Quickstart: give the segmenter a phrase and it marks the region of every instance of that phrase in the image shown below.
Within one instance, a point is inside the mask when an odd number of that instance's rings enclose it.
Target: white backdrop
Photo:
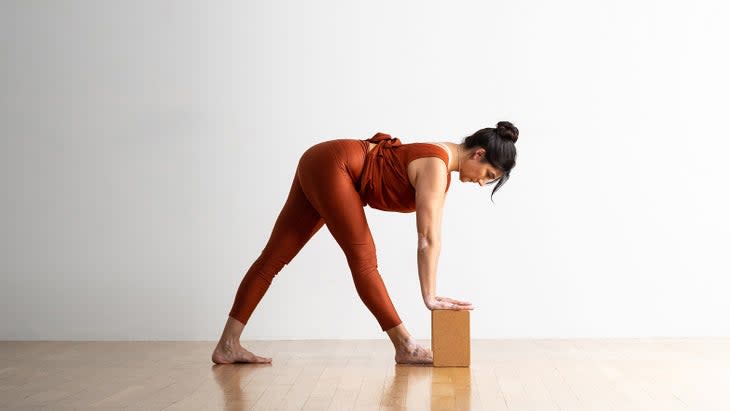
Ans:
[[[478,129],[509,119],[520,129],[517,165],[509,182],[489,201],[491,188],[459,183],[456,172],[446,203],[437,293],[473,301],[472,338],[533,337],[730,336],[727,249],[730,236],[726,121],[729,91],[728,6],[720,1],[674,2],[646,1],[359,2],[331,1],[202,2],[204,1],[3,1],[0,5],[2,48],[2,159],[0,339],[217,340],[243,273],[260,253],[287,194],[299,155],[308,147],[327,138],[367,138],[381,130],[405,141],[460,141]],[[243,339],[386,338],[355,292],[345,258],[325,227],[277,277],[244,331]],[[366,211],[378,250],[379,268],[399,313],[416,338],[430,338],[430,314],[421,301],[416,265],[415,214],[387,213],[367,207]]]

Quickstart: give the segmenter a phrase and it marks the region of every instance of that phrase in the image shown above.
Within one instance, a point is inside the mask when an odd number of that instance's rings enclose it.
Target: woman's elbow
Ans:
[[[418,236],[418,249],[421,250],[440,246],[440,239],[437,234],[419,233]]]

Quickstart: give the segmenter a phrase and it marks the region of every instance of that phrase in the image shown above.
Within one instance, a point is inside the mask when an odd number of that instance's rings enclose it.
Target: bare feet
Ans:
[[[244,363],[271,363],[273,359],[266,357],[261,357],[254,354],[242,347],[239,342],[219,342],[216,347],[212,355],[212,361],[217,364]]]
[[[395,361],[400,364],[433,364],[433,355],[431,350],[416,343],[415,340],[411,339],[408,342],[396,348]]]

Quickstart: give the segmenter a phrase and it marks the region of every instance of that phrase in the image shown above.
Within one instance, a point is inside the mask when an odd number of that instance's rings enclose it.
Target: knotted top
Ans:
[[[408,179],[407,168],[409,163],[417,158],[434,156],[441,158],[448,165],[448,155],[441,147],[428,143],[418,143],[402,144],[400,140],[384,133],[378,132],[372,137],[364,141],[375,143],[375,147],[367,154],[360,181],[359,193],[364,205],[367,204],[374,208],[386,211],[411,212],[415,211],[415,190]],[[450,184],[450,174],[447,173],[448,181],[446,191]]]

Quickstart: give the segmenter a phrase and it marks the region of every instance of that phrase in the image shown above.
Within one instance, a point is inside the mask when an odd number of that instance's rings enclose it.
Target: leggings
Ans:
[[[321,142],[310,147],[300,157],[287,199],[275,223],[269,239],[261,253],[247,271],[241,282],[229,315],[245,324],[268,289],[275,275],[294,258],[311,237],[325,224],[345,254],[358,295],[376,319],[383,331],[399,325],[401,321],[394,307],[378,270],[375,246],[364,212],[364,206],[356,188],[364,165],[368,142],[354,139],[338,139]]]

